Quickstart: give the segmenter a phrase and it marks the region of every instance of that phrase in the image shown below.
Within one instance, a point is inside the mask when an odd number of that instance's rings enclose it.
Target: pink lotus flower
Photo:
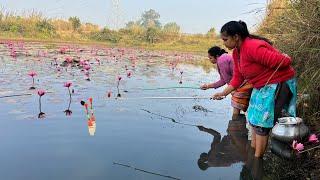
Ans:
[[[80,60],[79,64],[82,66],[86,65],[85,64],[85,61],[84,60]]]
[[[31,71],[27,74],[32,77],[32,78],[38,74],[34,71]]]
[[[72,84],[72,82],[66,82],[64,83],[64,87],[65,87],[69,88]]]
[[[295,139],[292,144],[292,147],[294,150],[301,151],[304,149],[304,145],[302,143],[298,143]]]
[[[67,50],[67,48],[65,47],[61,47],[59,50],[60,55],[61,54],[65,54]]]
[[[38,90],[37,92],[40,97],[44,95],[46,93],[45,90]]]
[[[118,81],[121,81],[122,77],[120,76],[117,77]]]
[[[89,70],[91,69],[90,65],[86,65],[85,64],[84,69],[88,71]]]
[[[68,63],[72,63],[73,61],[74,60],[70,57],[66,57],[65,59]]]
[[[315,134],[311,134],[309,137],[308,141],[314,143],[318,143],[319,141],[316,135]]]
[[[100,65],[100,59],[96,58],[95,57],[96,62]]]
[[[90,104],[92,106],[93,98],[91,97],[88,100],[89,100]],[[92,107],[91,107],[92,108]]]

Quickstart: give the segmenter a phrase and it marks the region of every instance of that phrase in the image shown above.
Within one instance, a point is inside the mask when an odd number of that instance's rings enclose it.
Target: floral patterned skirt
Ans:
[[[274,127],[274,116],[275,102],[276,92],[278,84],[269,84],[260,89],[254,88],[253,89],[250,100],[248,110],[248,115],[247,117],[250,124],[261,127],[270,128]],[[296,117],[296,108],[297,92],[296,79],[294,78],[285,82],[288,86],[292,94],[292,96],[289,102],[288,106],[285,107],[285,111],[291,116]]]
[[[242,86],[237,89],[231,93],[232,95],[231,104],[233,108],[239,109],[245,112],[246,112],[248,107],[251,94],[251,92],[253,88],[252,84],[251,84],[247,82]]]

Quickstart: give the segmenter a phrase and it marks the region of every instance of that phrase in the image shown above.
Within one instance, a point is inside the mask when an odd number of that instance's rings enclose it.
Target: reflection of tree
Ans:
[[[228,167],[235,163],[242,162],[246,161],[247,150],[246,152],[247,142],[247,130],[245,126],[245,122],[246,122],[244,118],[240,118],[237,120],[233,120],[229,121],[228,128],[227,130],[228,134],[221,138],[220,133],[212,129],[203,127],[204,126],[198,126],[199,130],[211,134],[214,138],[211,144],[211,149],[206,153],[201,154],[198,160],[198,165],[200,169],[205,170],[209,167]]]

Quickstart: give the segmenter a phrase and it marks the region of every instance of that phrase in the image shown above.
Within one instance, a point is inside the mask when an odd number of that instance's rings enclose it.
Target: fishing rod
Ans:
[[[163,177],[171,179],[180,180],[180,178],[175,177],[167,175],[161,174],[156,172],[148,171],[144,169],[139,168],[126,164],[117,162],[113,162],[114,165],[116,165],[124,167],[133,169],[137,171],[143,172],[145,173],[154,175]]]
[[[26,96],[33,95],[31,93],[27,93],[25,94],[18,94],[10,95],[0,96],[0,98],[4,98],[15,97],[22,96]]]
[[[10,95],[0,96],[0,99],[3,98],[15,97],[24,96],[29,96],[34,94],[30,93],[25,93],[23,94],[16,94]],[[45,92],[48,93],[54,93],[52,92]]]
[[[122,90],[125,92],[140,91],[152,91],[163,90],[178,89],[197,89],[197,90],[201,89],[200,87],[196,86],[173,86],[171,87],[164,87],[148,88],[133,88]]]
[[[152,97],[135,97],[133,98],[117,97],[114,99],[121,100],[131,100],[148,99],[174,99],[178,100],[189,99],[209,99],[209,100],[213,98],[210,96],[168,96],[156,97],[150,96]],[[226,97],[225,96],[223,97],[222,98],[222,99]]]
[[[114,99],[121,100],[132,100],[147,99],[209,99],[212,97],[171,97],[167,96],[169,97],[136,97],[130,98],[132,97],[127,98],[123,97],[117,97]]]
[[[171,87],[164,87],[150,88],[141,88],[141,90],[157,90],[172,89],[200,89],[200,87],[192,86],[175,86]]]

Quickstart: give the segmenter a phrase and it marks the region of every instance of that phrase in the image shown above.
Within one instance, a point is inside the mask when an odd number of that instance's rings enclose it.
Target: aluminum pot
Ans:
[[[309,128],[304,124],[302,119],[298,117],[284,117],[278,119],[278,123],[272,128],[271,136],[276,139],[282,142],[287,142],[292,143],[293,140],[301,140],[308,136],[309,132]]]

